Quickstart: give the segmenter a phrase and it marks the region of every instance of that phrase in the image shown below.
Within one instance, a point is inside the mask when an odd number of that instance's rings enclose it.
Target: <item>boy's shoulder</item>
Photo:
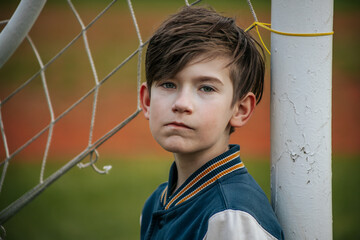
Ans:
[[[227,208],[243,208],[243,210],[251,212],[255,211],[263,205],[270,206],[269,201],[265,193],[245,167],[245,170],[234,173],[227,178],[223,178],[218,180],[218,187],[220,188],[221,196]]]
[[[251,175],[246,171],[236,172],[231,176],[218,180],[217,189],[213,189],[214,193],[216,193],[213,198],[208,198],[213,204],[213,209],[210,217],[208,221],[208,230],[207,234],[213,236],[223,231],[232,231],[232,229],[228,229],[224,230],[223,227],[229,227],[233,224],[237,225],[236,234],[250,232],[256,232],[265,239],[282,239],[282,231],[275,214],[266,195]]]

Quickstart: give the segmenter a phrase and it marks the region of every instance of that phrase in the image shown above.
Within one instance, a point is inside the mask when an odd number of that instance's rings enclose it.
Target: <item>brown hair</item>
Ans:
[[[255,94],[258,104],[262,98],[265,67],[263,50],[258,42],[247,33],[237,26],[234,19],[220,15],[212,9],[200,7],[184,7],[177,13],[169,17],[158,29],[150,40],[147,50],[146,57],[146,75],[147,83],[150,88],[154,81],[172,78],[190,62],[200,55],[210,59],[219,56],[224,56],[229,58],[230,74],[234,89],[233,104],[238,100],[243,98],[249,91]]]

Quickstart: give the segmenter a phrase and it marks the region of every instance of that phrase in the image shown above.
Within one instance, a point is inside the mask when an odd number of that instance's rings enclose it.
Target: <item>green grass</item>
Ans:
[[[167,180],[168,170],[171,163],[165,160],[155,160],[151,159],[141,160],[118,159],[114,160],[102,159],[100,163],[114,165],[110,174],[105,176],[97,174],[90,169],[73,169],[61,178],[7,222],[3,226],[7,229],[7,240],[26,239],[34,239],[38,240],[47,239],[57,240],[64,239],[124,239],[128,240],[139,239],[140,228],[139,223],[140,214],[144,201],[159,184]],[[358,185],[360,181],[360,157],[351,159],[335,158],[333,165],[333,195],[334,239],[359,239],[360,231],[357,225],[360,221],[359,214],[360,191]],[[39,166],[33,163],[22,163],[20,164],[11,164],[7,175],[6,182],[0,200],[1,209],[9,202],[34,185],[38,178]],[[264,190],[269,197],[270,192],[269,173],[269,163],[265,161],[249,160],[245,162],[248,169]],[[58,163],[48,163],[48,173],[62,166]]]
[[[113,161],[114,167],[109,175],[104,176],[96,173],[89,168],[80,170],[75,168],[61,178],[42,194],[7,222],[4,226],[7,230],[8,240],[15,239],[95,239],[139,239],[139,221],[142,205],[153,189],[161,182],[166,181],[167,162],[149,160],[132,162],[128,161]],[[9,169],[6,185],[1,197],[1,207],[7,201],[7,197],[12,197],[30,187],[38,179],[39,165],[21,163]],[[48,169],[51,171],[59,167],[59,164],[49,164]]]
[[[360,222],[360,190],[359,186],[360,182],[360,156],[355,157],[341,158],[336,158],[337,161],[333,161],[333,205],[334,239],[360,239],[360,230],[358,226]]]

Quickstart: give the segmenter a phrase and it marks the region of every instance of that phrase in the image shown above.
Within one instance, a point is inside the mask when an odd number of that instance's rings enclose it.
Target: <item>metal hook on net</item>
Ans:
[[[90,161],[87,163],[86,164],[80,163],[77,165],[79,168],[85,168],[91,166],[97,173],[102,174],[109,174],[107,173],[111,170],[112,166],[110,165],[103,166],[103,170],[101,170],[97,167],[96,167],[95,163],[96,163],[99,157],[99,154],[95,148],[90,154]]]

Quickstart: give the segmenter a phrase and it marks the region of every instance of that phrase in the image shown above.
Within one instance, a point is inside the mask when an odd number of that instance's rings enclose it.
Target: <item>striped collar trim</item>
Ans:
[[[168,186],[165,188],[161,195],[160,200],[166,210],[171,207],[176,206],[190,199],[198,194],[208,187],[212,185],[215,181],[239,169],[244,168],[244,164],[241,162],[239,154],[240,147],[237,145],[231,145],[229,150],[208,162],[204,165],[188,178],[184,184],[173,194],[169,196],[168,189],[173,187],[172,185],[176,184],[177,172],[175,162],[170,170],[170,174]]]

